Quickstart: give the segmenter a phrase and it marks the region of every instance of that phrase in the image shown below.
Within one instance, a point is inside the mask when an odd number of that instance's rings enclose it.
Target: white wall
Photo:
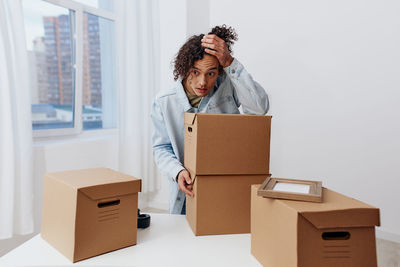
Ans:
[[[186,23],[186,0],[170,0],[168,1],[159,1],[160,15],[160,45],[161,49],[160,53],[161,57],[161,80],[160,84],[161,86],[160,90],[172,88],[174,84],[172,71],[173,71],[172,61],[181,46],[182,46],[186,39],[186,32],[187,28]]]
[[[209,13],[210,15],[209,9],[210,5],[209,0],[186,0],[186,6],[187,4],[186,13],[186,18],[187,32],[186,30],[187,37],[191,37],[193,35],[205,34],[205,33],[209,32]]]
[[[400,104],[400,2],[393,0],[376,1],[350,0],[330,1],[326,0],[236,1],[210,1],[210,25],[227,24],[237,29],[240,41],[233,47],[235,54],[257,81],[263,85],[270,97],[271,108],[269,114],[273,115],[271,154],[271,172],[276,177],[321,179],[324,186],[364,201],[381,209],[381,230],[394,236],[400,235],[399,189],[400,185]]]

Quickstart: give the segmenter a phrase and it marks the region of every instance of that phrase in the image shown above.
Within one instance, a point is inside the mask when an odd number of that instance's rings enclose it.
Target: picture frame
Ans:
[[[303,180],[291,179],[280,178],[268,177],[260,187],[257,192],[258,197],[259,196],[271,198],[292,200],[312,202],[322,202],[322,182],[320,181]]]

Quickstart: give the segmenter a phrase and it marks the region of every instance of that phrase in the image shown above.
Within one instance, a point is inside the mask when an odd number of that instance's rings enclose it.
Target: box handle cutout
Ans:
[[[348,240],[350,237],[350,233],[348,232],[326,232],[322,233],[322,239],[327,240]]]
[[[116,200],[105,202],[98,203],[98,208],[101,208],[111,206],[118,205],[120,204],[120,200],[118,200],[120,199]]]
[[[192,130],[192,127],[188,127],[188,130],[191,134]]]

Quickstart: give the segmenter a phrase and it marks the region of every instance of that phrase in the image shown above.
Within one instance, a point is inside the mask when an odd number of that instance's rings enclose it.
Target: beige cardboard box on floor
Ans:
[[[264,267],[335,267],[339,266],[344,267],[377,267],[375,232],[375,227],[380,225],[379,209],[330,190],[323,188],[323,203],[317,203],[266,198],[257,195],[258,185],[253,185],[251,195],[251,252]]]
[[[45,174],[44,178],[43,195],[43,207],[41,237],[58,250],[73,262],[125,247],[135,245],[137,241],[137,220],[138,194],[141,190],[141,180],[137,178],[105,168],[77,170]]]
[[[244,115],[234,114],[211,114],[185,113],[185,168],[189,170],[194,181],[193,187],[194,197],[186,197],[186,218],[195,236],[203,235],[250,233],[250,205],[251,185],[262,183],[269,175],[270,128],[271,124],[271,116]]]
[[[271,116],[246,115],[234,114],[214,114],[192,113],[185,113],[185,144],[184,163],[186,168],[197,175],[230,175],[269,174],[270,135],[271,123]]]

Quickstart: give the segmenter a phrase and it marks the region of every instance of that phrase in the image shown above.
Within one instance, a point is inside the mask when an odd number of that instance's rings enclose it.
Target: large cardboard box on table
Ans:
[[[124,247],[135,245],[137,241],[137,218],[138,194],[141,190],[141,180],[137,178],[105,168],[98,168],[51,173],[46,174],[44,178],[43,195],[43,207],[41,237],[62,253],[70,260],[74,262]]]
[[[317,203],[266,198],[257,195],[257,191],[260,185],[253,185],[251,196],[251,252],[264,267],[285,267],[289,266],[296,267],[353,267],[357,266],[368,267],[377,267],[375,232],[375,227],[380,225],[379,209],[330,190],[323,188],[323,203]]]
[[[194,197],[186,197],[186,218],[195,236],[203,235],[250,233],[250,207],[251,185],[262,183],[269,175],[270,128],[271,122],[271,116],[220,114],[207,114],[185,113],[185,167],[190,171],[193,182]]]
[[[197,175],[250,175],[269,174],[270,137],[271,121],[271,116],[253,115],[221,114],[185,113],[185,147],[184,160],[185,168],[193,172]]]

